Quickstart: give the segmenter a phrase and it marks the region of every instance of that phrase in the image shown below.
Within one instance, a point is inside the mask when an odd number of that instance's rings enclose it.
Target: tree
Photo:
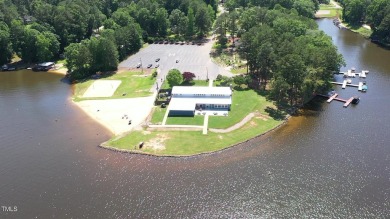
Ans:
[[[46,31],[37,36],[36,41],[37,55],[36,53],[37,59],[36,57],[37,61],[47,61],[52,60],[58,55],[60,47],[60,44],[57,38],[57,36],[50,32]]]
[[[186,33],[186,29],[188,25],[188,19],[183,12],[178,9],[174,9],[171,13],[169,17],[170,25],[172,32],[176,34],[182,35]]]
[[[314,2],[311,0],[295,0],[293,4],[293,8],[295,8],[298,12],[301,15],[306,17],[313,18],[315,13],[316,9]]]
[[[0,52],[1,50],[0,57],[0,65],[10,62],[10,61],[12,57],[12,53],[13,53],[10,40],[10,31],[8,27],[4,22],[0,21]]]
[[[133,22],[133,18],[124,10],[126,9],[120,8],[112,14],[112,18],[116,24],[117,24],[123,27],[128,25]]]
[[[211,26],[211,20],[210,16],[206,7],[200,7],[197,11],[195,17],[195,24],[197,28],[200,37],[201,36],[202,36],[210,30]]]
[[[246,84],[247,84],[247,78],[245,76],[241,75],[236,75],[238,76],[233,77],[233,81],[236,85],[240,86]]]
[[[169,26],[169,22],[168,15],[167,11],[163,8],[159,8],[156,13],[154,20],[155,25],[156,27],[157,35],[164,37],[167,35],[167,31]]]
[[[168,73],[166,78],[168,83],[170,86],[171,87],[179,85],[183,82],[183,77],[179,70],[175,69],[171,69]]]
[[[183,80],[186,82],[190,82],[191,81],[196,77],[194,73],[190,72],[185,72],[181,75],[183,76]]]
[[[119,56],[120,60],[121,60],[125,59],[128,55],[137,52],[142,46],[141,35],[139,32],[140,27],[135,24],[131,24],[127,26],[117,29],[114,34],[115,36],[116,43],[118,46]]]
[[[189,37],[193,36],[195,32],[194,27],[195,29],[195,20],[194,13],[192,9],[193,8],[190,8],[187,15],[188,20],[188,24],[186,33]]]
[[[359,24],[364,18],[365,13],[367,5],[365,1],[363,0],[345,0],[343,10],[343,17],[346,21],[351,23],[352,24]]]
[[[70,75],[71,80],[75,80],[79,79],[84,78],[92,74],[90,70],[92,63],[92,57],[90,52],[85,42],[81,43],[72,43],[68,46],[65,49],[65,56],[67,61],[65,65],[66,65],[67,68]]]

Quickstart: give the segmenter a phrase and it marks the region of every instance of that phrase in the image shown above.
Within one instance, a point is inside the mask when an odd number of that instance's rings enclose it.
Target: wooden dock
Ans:
[[[329,103],[339,95],[336,93],[330,97],[327,101]]]
[[[353,97],[349,98],[348,100],[346,100],[344,105],[343,106],[344,108],[345,106],[345,108],[349,106],[354,98]]]
[[[317,96],[319,96],[323,97],[328,98],[327,102],[329,103],[333,101],[333,100],[337,101],[344,102],[343,108],[344,107],[348,107],[352,102],[354,98],[354,97],[349,98],[348,100],[336,97],[339,95],[336,93],[331,96],[318,94]]]

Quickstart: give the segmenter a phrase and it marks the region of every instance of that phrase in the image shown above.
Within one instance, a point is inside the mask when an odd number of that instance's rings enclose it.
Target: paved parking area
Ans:
[[[136,68],[138,63],[142,63],[142,67],[146,68],[148,64],[152,64],[151,69],[155,67],[157,63],[159,64],[158,71],[158,78],[159,86],[161,83],[161,78],[164,79],[169,70],[175,68],[183,72],[188,71],[193,73],[196,75],[196,79],[204,80],[208,78],[211,79],[215,79],[218,74],[229,76],[233,76],[230,72],[222,67],[219,66],[212,62],[209,53],[212,47],[212,41],[210,41],[201,45],[186,45],[164,44],[152,44],[147,47],[142,49],[137,53],[120,63],[119,68]],[[156,58],[160,58],[159,62],[155,62]]]

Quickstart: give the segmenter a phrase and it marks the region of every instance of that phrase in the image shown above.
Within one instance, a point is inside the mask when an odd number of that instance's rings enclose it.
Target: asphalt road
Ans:
[[[119,68],[136,68],[138,63],[142,63],[142,67],[146,68],[148,64],[152,64],[151,68],[155,68],[156,64],[159,63],[158,72],[158,86],[161,86],[161,79],[165,80],[165,78],[169,70],[175,68],[183,72],[188,71],[193,73],[196,75],[196,79],[202,80],[211,79],[215,79],[218,74],[229,76],[233,76],[230,72],[222,67],[219,66],[212,62],[209,53],[212,47],[212,43],[211,41],[202,45],[185,45],[163,44],[152,44],[147,47],[142,49],[137,53],[131,56],[119,64]],[[159,62],[155,62],[156,58],[160,58]],[[156,87],[152,88],[156,90]],[[178,63],[175,61],[178,60]]]

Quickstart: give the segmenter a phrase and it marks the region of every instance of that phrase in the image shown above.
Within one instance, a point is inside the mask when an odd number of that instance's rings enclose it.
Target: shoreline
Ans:
[[[268,134],[274,131],[275,131],[285,125],[291,117],[291,115],[287,115],[285,119],[284,119],[282,123],[276,126],[271,129],[264,132],[255,136],[240,142],[233,144],[221,149],[214,151],[204,152],[188,155],[162,155],[145,152],[144,152],[137,150],[120,149],[108,145],[106,144],[110,141],[108,140],[98,145],[98,147],[108,150],[116,152],[132,154],[144,155],[153,157],[182,158],[187,158],[201,156],[212,155],[218,153],[220,153],[228,149],[241,146],[246,143],[250,141]],[[121,135],[117,135],[114,137],[121,137]],[[124,132],[122,135],[125,134]]]
[[[94,120],[100,124],[108,130],[115,136],[119,136],[129,132],[140,127],[144,122],[150,112],[149,108],[153,108],[154,95],[146,97],[132,98],[115,99],[95,100],[86,100],[77,102],[72,99],[71,100],[74,104],[80,108],[89,117]],[[131,123],[128,121],[131,120]]]

